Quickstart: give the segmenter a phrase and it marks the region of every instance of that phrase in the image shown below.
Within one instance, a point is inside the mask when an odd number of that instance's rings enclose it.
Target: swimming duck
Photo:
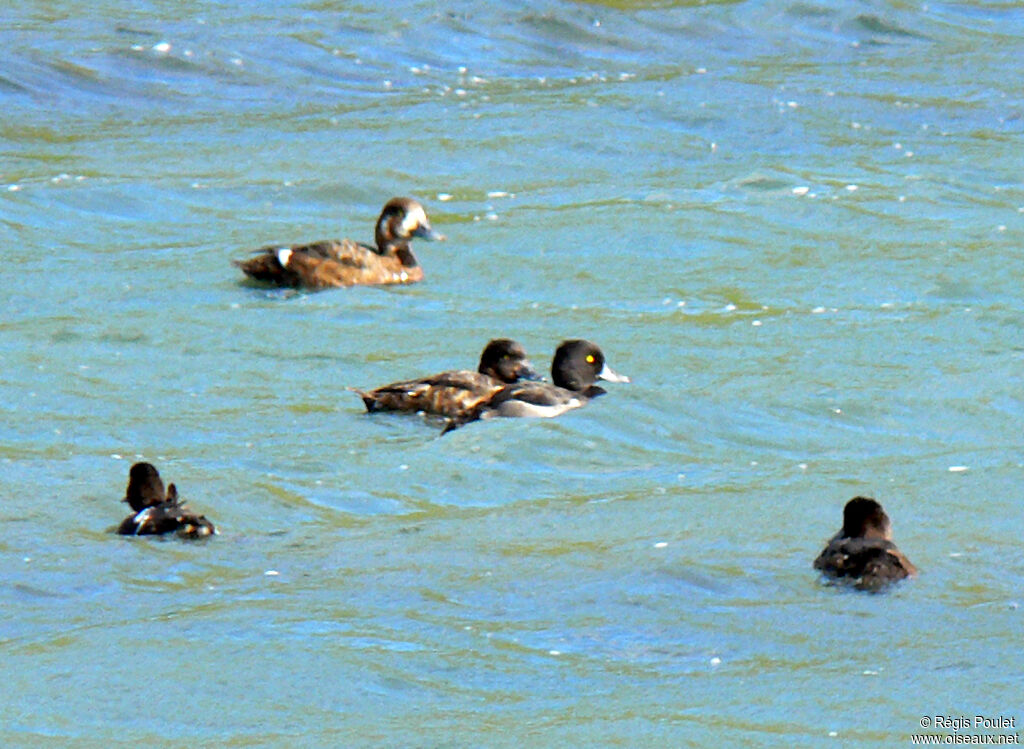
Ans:
[[[387,411],[420,412],[451,417],[457,417],[467,413],[502,389],[506,385],[524,379],[539,379],[522,346],[514,340],[503,338],[490,341],[482,352],[477,371],[461,370],[443,372],[432,376],[389,384],[367,392],[351,389],[361,396],[368,412]]]
[[[603,352],[597,345],[587,340],[574,339],[562,342],[556,350],[552,364],[552,383],[530,382],[519,382],[507,385],[470,412],[454,418],[445,428],[445,433],[470,421],[497,416],[506,417],[533,417],[550,418],[584,405],[590,400],[607,392],[595,384],[598,379],[613,382],[630,382],[630,378],[615,372],[606,364]]]
[[[876,592],[890,584],[908,577],[916,576],[917,570],[892,541],[891,521],[879,503],[871,498],[859,496],[852,499],[846,504],[843,514],[843,527],[831,540],[812,565],[829,578],[848,583],[859,590]]]
[[[349,239],[321,241],[309,244],[286,247],[268,246],[255,251],[252,259],[232,261],[252,278],[286,287],[304,287],[314,289],[358,285],[407,284],[422,280],[423,272],[411,250],[411,239],[443,240],[444,236],[433,230],[422,206],[412,198],[392,198],[384,207],[377,221],[375,232],[376,248]]]
[[[117,532],[122,535],[152,535],[175,532],[182,538],[199,538],[218,533],[213,524],[202,515],[196,515],[179,502],[176,486],[171,482],[165,492],[163,483],[156,468],[151,463],[141,462],[133,465],[130,470],[129,481],[124,501],[128,503],[133,511],[120,525]]]

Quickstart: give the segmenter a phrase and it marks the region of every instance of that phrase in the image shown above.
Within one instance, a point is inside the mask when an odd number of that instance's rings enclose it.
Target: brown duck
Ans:
[[[406,284],[422,280],[423,274],[410,245],[412,239],[443,240],[443,236],[433,230],[422,206],[412,198],[392,198],[384,207],[377,221],[374,247],[348,239],[323,241],[290,247],[268,246],[255,251],[252,259],[232,261],[252,278],[279,286],[316,289],[358,285]]]
[[[477,371],[461,370],[443,372],[439,374],[412,380],[397,382],[368,391],[353,390],[361,396],[368,412],[386,411],[419,412],[450,417],[458,417],[470,412],[507,385],[525,379],[539,379],[523,348],[517,341],[502,338],[491,340],[482,352]]]
[[[531,418],[550,418],[582,406],[607,391],[595,384],[599,380],[628,383],[630,378],[614,371],[607,365],[603,351],[591,341],[580,339],[565,340],[557,347],[552,363],[552,383],[522,381],[506,385],[471,410],[455,415],[444,428],[442,435],[472,421],[496,417]]]
[[[894,582],[917,575],[915,567],[892,541],[891,521],[879,503],[871,498],[859,496],[850,500],[844,508],[842,529],[835,535],[814,562],[814,568],[822,571],[824,575],[838,582],[849,584],[859,590],[877,592]]]
[[[216,528],[204,516],[193,513],[179,501],[176,486],[172,482],[165,492],[163,483],[156,468],[151,463],[139,462],[131,467],[125,500],[134,511],[120,525],[117,532],[122,535],[156,535],[174,532],[182,538],[200,538],[216,534]]]

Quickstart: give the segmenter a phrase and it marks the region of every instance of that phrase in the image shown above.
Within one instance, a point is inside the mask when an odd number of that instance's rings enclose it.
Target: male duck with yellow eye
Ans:
[[[604,353],[595,343],[581,339],[563,341],[556,350],[552,364],[552,384],[539,382],[519,382],[507,385],[471,411],[452,418],[442,433],[448,432],[471,421],[495,417],[534,418],[551,418],[584,405],[607,391],[595,384],[597,380],[629,383],[631,378],[617,373],[606,364]]]
[[[539,379],[530,362],[523,347],[515,341],[503,338],[491,340],[482,352],[477,372],[462,370],[448,371],[428,377],[393,383],[366,392],[349,388],[361,396],[368,412],[389,411],[412,413],[419,412],[453,418],[466,414],[509,384],[525,379]]]
[[[173,483],[169,484],[166,491],[157,469],[151,463],[141,462],[133,465],[130,470],[129,481],[124,501],[129,504],[133,512],[120,525],[117,532],[122,535],[160,535],[172,532],[183,538],[194,539],[217,534],[214,525],[202,515],[195,514],[179,501],[176,487]]]
[[[377,221],[375,232],[376,248],[349,239],[321,241],[309,244],[285,247],[268,246],[255,251],[252,259],[232,261],[251,278],[278,286],[318,289],[359,285],[409,284],[422,280],[424,275],[411,249],[411,239],[443,240],[444,236],[433,230],[422,206],[412,198],[392,198],[384,207]]]
[[[916,576],[917,571],[915,567],[892,541],[891,521],[879,503],[871,498],[859,496],[850,500],[844,508],[842,529],[833,537],[812,565],[826,576],[840,583],[847,583],[859,590],[878,592],[891,584],[903,579]]]

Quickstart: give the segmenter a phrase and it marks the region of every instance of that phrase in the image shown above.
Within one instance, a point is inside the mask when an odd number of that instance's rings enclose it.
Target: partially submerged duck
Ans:
[[[906,578],[916,576],[917,570],[892,541],[891,521],[879,503],[871,498],[859,496],[850,500],[844,508],[842,529],[835,535],[814,562],[814,568],[822,571],[825,576],[842,583],[847,583],[859,590],[876,592],[893,583]]]
[[[453,419],[445,429],[445,433],[472,420],[495,417],[517,417],[550,418],[584,405],[592,399],[604,394],[605,390],[595,384],[599,379],[610,382],[630,382],[630,378],[617,373],[606,364],[604,353],[597,345],[587,340],[574,339],[562,342],[556,350],[552,364],[552,383],[530,382],[523,381],[507,385],[466,415]]]
[[[141,462],[133,465],[130,470],[129,481],[124,501],[129,504],[133,512],[120,525],[117,532],[122,535],[156,535],[174,532],[182,538],[200,538],[218,533],[213,524],[202,515],[195,514],[179,501],[177,490],[173,483],[169,484],[165,492],[164,485],[156,468],[151,463]]]
[[[511,339],[502,338],[489,341],[482,352],[477,371],[461,370],[443,372],[432,376],[393,383],[368,391],[352,390],[360,395],[368,412],[388,411],[407,412],[420,412],[454,418],[466,415],[508,384],[538,377],[522,346]]]
[[[443,236],[433,230],[421,204],[410,198],[392,198],[384,207],[377,221],[375,232],[375,247],[348,239],[319,241],[311,244],[288,246],[267,246],[255,251],[252,259],[232,261],[252,278],[284,287],[301,287],[313,289],[359,285],[406,284],[423,280],[423,271],[411,250],[411,239],[444,240]]]

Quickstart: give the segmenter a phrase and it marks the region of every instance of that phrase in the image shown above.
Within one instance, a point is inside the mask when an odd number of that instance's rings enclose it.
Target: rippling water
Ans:
[[[1017,715],[1020,710],[1022,399],[1022,170],[1024,10],[1012,3],[629,2],[389,3],[286,2],[258,10],[216,4],[67,2],[0,10],[0,232],[5,258],[0,307],[0,495],[3,501],[0,741],[6,746],[219,743],[234,745],[609,745],[888,746],[909,741],[923,715]],[[487,338],[518,338],[542,369],[561,338],[591,337],[634,382],[557,421],[477,423],[443,438],[420,419],[369,415],[346,388],[474,365]],[[380,205],[393,194],[419,197],[448,242],[417,247],[428,279],[413,287],[288,294],[246,285],[228,261],[261,244],[345,236],[369,240]],[[857,492],[880,498],[921,577],[885,596],[849,595],[821,585],[809,565]],[[128,466],[150,459],[223,534],[205,544],[115,537]]]

